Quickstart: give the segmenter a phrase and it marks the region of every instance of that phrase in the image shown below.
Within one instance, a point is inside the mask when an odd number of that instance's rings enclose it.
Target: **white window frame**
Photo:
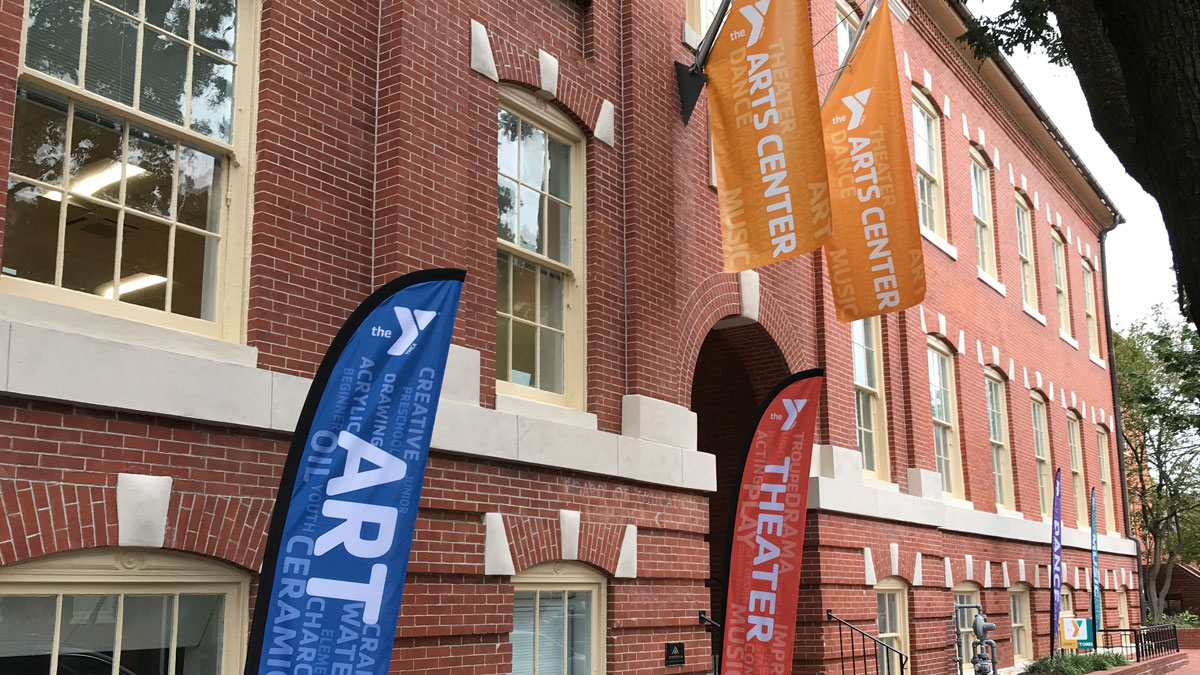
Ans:
[[[996,257],[995,230],[993,225],[992,192],[991,186],[992,168],[986,159],[973,144],[970,149],[970,178],[972,202],[972,211],[977,249],[977,272],[995,280],[999,279]],[[977,201],[982,201],[983,214],[978,213]]]
[[[1067,437],[1071,464],[1072,482],[1075,504],[1077,526],[1081,528],[1091,527],[1088,521],[1087,494],[1087,488],[1084,469],[1084,461],[1081,437],[1081,419],[1073,410],[1069,410],[1067,417]]]
[[[1096,358],[1101,358],[1100,339],[1095,302],[1095,278],[1094,271],[1090,263],[1085,258],[1081,264],[1084,299],[1084,308],[1089,340],[1089,353]]]
[[[569,266],[496,237],[497,250],[563,273],[564,292],[564,361],[563,365],[564,391],[560,394],[503,380],[498,375],[495,380],[497,394],[510,396],[582,410],[586,403],[586,256],[586,150],[583,136],[575,124],[551,104],[527,91],[509,86],[501,86],[498,106],[572,147],[571,176],[572,201]]]
[[[1048,408],[1047,401],[1039,392],[1031,391],[1031,429],[1034,435],[1034,446],[1035,468],[1037,475],[1040,511],[1043,519],[1051,518],[1053,505],[1053,481],[1051,469],[1052,460],[1051,449],[1048,427]],[[1042,455],[1038,454],[1039,444],[1042,450]],[[1042,428],[1038,428],[1039,421]]]
[[[919,140],[916,134],[917,125],[921,122],[920,114],[924,115],[931,119],[929,145],[934,151],[935,166],[931,174],[914,162],[917,178],[916,183],[919,214],[923,212],[920,202],[920,182],[922,177],[931,183],[930,194],[933,204],[933,225],[924,222],[920,222],[920,228],[944,241],[949,241],[949,234],[946,222],[943,189],[943,166],[941,142],[941,116],[934,105],[922,91],[914,87],[912,95],[914,134],[914,147],[920,153]]]
[[[1055,279],[1055,283],[1058,317],[1058,322],[1060,333],[1068,337],[1073,337],[1073,330],[1070,312],[1069,283],[1069,277],[1067,265],[1066,244],[1062,235],[1056,231],[1051,232]]]
[[[255,137],[257,122],[261,0],[237,0],[233,119],[233,143],[227,143],[159,119],[150,114],[86,90],[82,85],[67,83],[25,65],[28,34],[28,1],[23,12],[17,83],[26,84],[61,95],[87,106],[225,158],[223,168],[225,194],[221,200],[220,226],[221,231],[214,285],[214,321],[179,315],[40,282],[0,274],[0,292],[162,326],[231,342],[245,343],[248,299],[249,239],[254,207]],[[85,34],[80,44],[81,54],[87,54]],[[61,241],[56,256],[63,254]]]
[[[908,599],[908,586],[905,581],[897,577],[887,577],[879,582],[875,587],[877,603],[877,608],[880,600],[894,595],[896,610],[896,632],[884,632],[883,626],[877,623],[878,638],[904,654],[909,654],[909,628],[907,603]],[[889,663],[879,670],[880,675],[899,675],[899,661],[889,659]],[[885,654],[889,654],[886,650],[880,649],[879,659],[883,659]]]
[[[1123,630],[1130,630],[1130,625],[1128,595],[1128,588],[1125,586],[1120,586],[1117,590],[1117,598],[1119,622],[1119,628]],[[1123,643],[1128,645],[1128,637],[1123,633]]]
[[[591,638],[591,651],[592,659],[590,675],[603,675],[606,671],[606,650],[607,614],[606,579],[600,572],[582,563],[561,561],[543,563],[527,569],[510,578],[515,592],[552,591],[588,591],[592,593]],[[534,675],[548,675],[544,673],[538,673],[535,658]],[[533,652],[537,655],[536,645]]]
[[[1100,463],[1100,473],[1105,513],[1105,526],[1107,531],[1114,532],[1118,531],[1115,515],[1115,510],[1112,486],[1109,438],[1110,436],[1106,428],[1098,425],[1096,429],[1097,444]]]
[[[945,467],[949,474],[938,471],[942,478],[943,493],[959,499],[964,499],[963,461],[959,438],[957,400],[954,367],[955,363],[954,354],[940,339],[930,336],[927,342],[927,359],[939,359],[946,377],[946,387],[950,420],[940,420],[931,414],[935,435],[938,427],[948,429],[947,458],[941,458],[944,467],[948,459],[950,465]],[[929,372],[932,402],[933,374],[932,368]],[[950,483],[951,490],[945,490],[947,478]],[[935,456],[936,454],[936,437],[935,439]]]
[[[990,368],[985,371],[985,406],[988,417],[989,447],[992,466],[993,486],[997,509],[1016,510],[1013,482],[1007,403],[1007,383],[1003,376],[994,369]]]
[[[1037,283],[1037,272],[1035,242],[1033,235],[1033,210],[1021,193],[1017,193],[1015,197],[1015,214],[1018,233],[1018,251],[1021,268],[1022,300],[1025,306],[1034,312],[1038,312],[1040,308],[1040,295]]]
[[[956,649],[958,654],[964,657],[960,665],[960,672],[964,675],[968,675],[974,672],[973,666],[970,662],[971,642],[975,640],[972,625],[975,614],[978,614],[978,610],[969,610],[964,612],[955,611],[956,633]],[[974,604],[981,605],[981,587],[972,582],[961,582],[952,589],[953,604]]]
[[[58,596],[56,613],[61,614],[62,595],[120,595],[121,599],[116,620],[121,627],[124,598],[130,595],[221,595],[224,599],[220,675],[240,675],[245,658],[245,637],[248,631],[249,575],[233,567],[194,555],[153,550],[120,548],[95,548],[45,557],[0,568],[0,596]],[[52,658],[51,675],[57,667],[57,654]],[[120,652],[120,630],[114,652]],[[54,651],[58,651],[56,627]],[[179,611],[177,601],[173,611]]]
[[[864,475],[882,481],[888,481],[890,477],[890,457],[886,424],[887,417],[885,408],[881,329],[883,324],[878,316],[856,321],[855,324],[862,322],[864,326],[870,326],[872,344],[868,346],[871,351],[875,370],[876,387],[872,388],[855,381],[855,417],[858,436],[862,435],[861,417],[858,402],[860,396],[870,399],[872,411],[871,417],[873,445],[871,451],[874,468],[868,468],[868,455],[859,441],[859,450],[863,453],[862,462]],[[858,351],[855,347],[853,326],[851,330],[852,350],[852,361],[857,359]]]
[[[836,6],[835,19],[836,23],[834,29],[835,33],[837,64],[839,68],[843,62],[854,32],[858,29],[861,19],[857,11],[845,0],[836,0]],[[846,43],[841,42],[845,35]]]
[[[1029,586],[1019,583],[1009,589],[1010,601],[1010,611],[1011,637],[1013,645],[1014,665],[1019,665],[1034,660],[1032,634],[1033,627],[1030,601],[1031,597]],[[1022,650],[1021,655],[1017,653],[1018,647]],[[1017,610],[1022,610],[1023,614],[1018,614]]]

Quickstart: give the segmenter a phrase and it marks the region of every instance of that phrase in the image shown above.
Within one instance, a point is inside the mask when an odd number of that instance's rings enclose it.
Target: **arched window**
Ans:
[[[1109,437],[1107,429],[1102,426],[1096,426],[1097,445],[1100,459],[1100,470],[1105,513],[1105,526],[1107,531],[1114,532],[1119,531],[1115,518],[1115,512],[1112,488]]]
[[[965,674],[974,672],[971,662],[972,652],[972,644],[974,640],[973,625],[974,618],[979,612],[973,608],[968,610],[959,610],[955,611],[958,640],[958,655],[960,659],[961,672]],[[970,582],[963,582],[953,588],[954,605],[981,605],[981,593],[979,585]]]
[[[998,279],[995,251],[995,238],[993,226],[991,180],[992,174],[990,165],[986,158],[978,149],[972,146],[970,152],[972,203],[977,249],[977,267],[979,272],[994,280]]]
[[[1080,418],[1074,410],[1068,410],[1067,415],[1068,444],[1070,457],[1077,528],[1089,528],[1087,498],[1080,430]]]
[[[901,653],[908,654],[907,584],[902,579],[895,577],[887,577],[875,586],[877,598],[877,623],[879,640]],[[879,675],[897,675],[901,673],[899,656],[882,649],[878,656]]]
[[[1131,627],[1129,615],[1128,590],[1127,586],[1120,586],[1117,591],[1117,598],[1119,622],[1119,627],[1122,631],[1121,638],[1121,644],[1127,645],[1132,643],[1132,634],[1128,632]]]
[[[144,550],[105,548],[53,556],[0,568],[0,672],[15,675],[78,675],[115,672],[172,675],[234,675],[242,670],[248,603],[249,574],[232,567],[190,555]]]
[[[1021,268],[1022,298],[1025,307],[1035,313],[1039,311],[1040,299],[1037,286],[1036,259],[1034,241],[1032,232],[1033,214],[1031,206],[1023,195],[1017,193],[1015,199],[1016,206],[1015,211],[1018,236],[1018,250]]]
[[[1058,231],[1052,231],[1052,247],[1054,267],[1056,296],[1059,326],[1061,336],[1068,338],[1073,338],[1073,332],[1070,311],[1067,259],[1065,251],[1066,245],[1064,238]]]
[[[593,568],[577,563],[556,561],[535,566],[513,577],[514,595],[513,630],[511,634],[513,675],[599,675],[605,672],[605,578]]]
[[[1040,511],[1043,518],[1049,518],[1051,514],[1053,493],[1053,482],[1051,473],[1050,446],[1048,430],[1046,401],[1039,392],[1033,391],[1031,395],[1031,413],[1038,487]]]
[[[924,93],[914,87],[912,99],[919,216],[920,227],[943,241],[948,239],[943,206],[942,187],[941,117],[936,108]]]
[[[952,351],[943,341],[931,337],[928,342],[928,359],[931,405],[937,469],[941,477],[943,493],[958,498],[964,498],[962,464],[958,436],[958,424]]]
[[[995,502],[998,509],[1016,510],[1014,493],[1008,425],[1008,412],[1005,392],[1006,386],[1003,375],[995,369],[989,368],[985,373],[985,391]]]
[[[1020,583],[1009,589],[1010,599],[1010,617],[1012,628],[1012,638],[1014,658],[1014,665],[1033,660],[1031,613],[1029,588],[1026,584]]]
[[[881,344],[881,322],[878,316],[854,321],[851,326],[855,391],[855,404],[858,447],[861,454],[864,473],[870,477],[885,481],[889,479],[889,457],[886,432],[886,413],[884,405],[882,353]]]

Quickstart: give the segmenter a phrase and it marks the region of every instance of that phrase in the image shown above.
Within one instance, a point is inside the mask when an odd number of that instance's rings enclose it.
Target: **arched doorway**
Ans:
[[[713,619],[724,624],[725,599],[729,541],[727,534],[746,442],[760,402],[790,371],[786,359],[771,335],[759,324],[740,317],[729,317],[717,323],[708,333],[700,349],[692,382],[691,409],[697,414],[698,450],[716,455],[717,491],[709,499],[710,520],[708,540],[710,557],[710,605]],[[718,654],[721,647],[721,632],[713,630],[713,651]]]

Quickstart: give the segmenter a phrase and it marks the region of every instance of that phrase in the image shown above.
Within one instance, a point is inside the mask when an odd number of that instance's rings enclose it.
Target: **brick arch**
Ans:
[[[501,82],[518,86],[534,92],[540,89],[541,75],[537,52],[517,46],[501,38],[491,39],[498,76]],[[551,101],[580,127],[589,134],[594,133],[594,126],[603,104],[603,99],[564,72],[565,64],[560,59],[556,98]]]
[[[504,521],[515,572],[519,573],[536,565],[562,559],[561,525],[558,519],[525,517],[505,514]],[[578,538],[578,562],[585,563],[597,568],[610,576],[614,576],[626,528],[615,524],[581,522]]]
[[[0,479],[0,510],[6,517],[0,518],[0,565],[7,565],[52,554],[101,547],[115,547],[120,545],[115,487],[67,484],[14,479]],[[173,493],[169,505],[164,549],[200,555],[232,564],[251,572],[259,570],[270,517],[270,500],[211,495]]]
[[[680,311],[680,337],[678,374],[680,378],[677,399],[682,405],[690,406],[692,383],[695,368],[702,345],[713,325],[727,316],[738,315],[741,311],[741,302],[737,275],[732,273],[717,273],[708,277],[695,288]]]

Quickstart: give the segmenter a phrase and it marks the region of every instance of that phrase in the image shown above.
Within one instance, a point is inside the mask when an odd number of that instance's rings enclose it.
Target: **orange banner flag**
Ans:
[[[721,217],[725,271],[737,272],[792,258],[819,248],[829,238],[828,188],[807,0],[735,0],[713,47],[707,66],[710,116]]]
[[[922,303],[926,290],[922,245],[904,109],[905,100],[899,80],[888,0],[883,0],[864,32],[862,39],[830,95],[824,113],[824,138],[828,169],[833,234],[825,250],[839,322],[846,322],[900,310]]]

